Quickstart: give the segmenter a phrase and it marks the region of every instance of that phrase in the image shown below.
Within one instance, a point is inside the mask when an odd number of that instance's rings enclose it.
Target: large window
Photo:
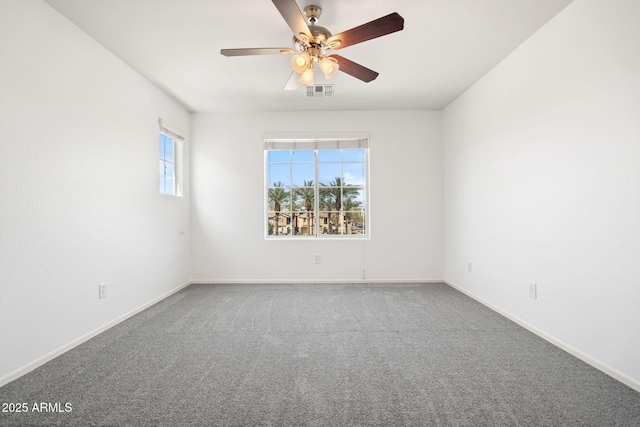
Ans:
[[[358,238],[367,237],[369,232],[367,208],[368,204],[367,170],[368,162],[368,140],[363,138],[339,140],[273,140],[265,141],[266,185],[266,238],[324,237],[331,238]]]

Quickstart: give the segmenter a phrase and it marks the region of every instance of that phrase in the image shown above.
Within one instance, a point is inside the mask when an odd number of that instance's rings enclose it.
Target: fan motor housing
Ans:
[[[305,50],[304,47],[306,45],[310,45],[311,47],[322,48],[325,46],[327,41],[332,35],[330,31],[324,27],[316,25],[309,25],[309,29],[313,37],[313,40],[309,40],[308,44],[302,40],[295,36],[293,36],[293,44],[295,49],[301,51]]]
[[[316,24],[322,13],[322,9],[316,5],[310,5],[304,8],[304,12],[307,18],[309,29],[314,40],[309,40],[309,44],[313,47],[323,47],[328,39],[333,35],[327,28]],[[303,47],[306,43],[295,36],[293,38],[294,45],[297,50],[304,50]]]
[[[313,36],[316,43],[320,44],[320,42],[325,41],[332,36],[331,32],[326,28],[318,25],[310,25],[309,28]]]

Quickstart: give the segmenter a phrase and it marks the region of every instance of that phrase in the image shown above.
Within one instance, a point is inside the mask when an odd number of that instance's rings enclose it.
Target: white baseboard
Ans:
[[[640,383],[611,367],[586,354],[566,343],[525,322],[512,314],[503,310],[463,288],[445,279],[443,282],[455,289],[479,302],[494,311],[509,319],[519,325],[563,350],[633,389],[640,392]]]
[[[310,279],[296,280],[288,279],[284,280],[246,279],[222,280],[208,280],[200,279],[189,282],[192,284],[293,284],[297,283],[304,284],[374,284],[386,283],[393,284],[409,284],[432,283],[445,283],[444,279],[409,279],[405,280],[391,279],[356,279],[352,280],[338,279],[333,280],[329,279],[308,280]]]
[[[146,309],[186,287],[192,282],[186,282],[181,285],[169,291],[133,310],[113,320],[90,332],[72,341],[16,370],[1,378],[0,379],[0,387],[1,387],[18,378],[30,372],[46,363],[103,332]]]

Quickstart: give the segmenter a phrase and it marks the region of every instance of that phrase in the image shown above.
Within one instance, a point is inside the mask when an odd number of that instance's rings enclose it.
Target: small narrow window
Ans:
[[[175,143],[173,138],[161,132],[159,136],[159,175],[160,193],[174,195],[176,194],[175,163]]]
[[[162,120],[160,118],[159,145],[159,190],[160,194],[180,196],[182,193],[182,170],[182,156],[184,137],[163,125]]]

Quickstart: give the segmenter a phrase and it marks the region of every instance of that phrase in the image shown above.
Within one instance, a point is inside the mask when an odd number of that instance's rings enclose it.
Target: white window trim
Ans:
[[[269,211],[268,191],[269,191],[267,163],[267,151],[276,149],[289,150],[314,150],[360,148],[366,148],[366,175],[365,196],[366,234],[349,234],[345,235],[319,234],[311,236],[286,236],[276,237],[268,234],[268,221],[263,221],[264,227],[264,237],[265,241],[304,240],[308,241],[327,240],[343,240],[348,241],[367,240],[371,239],[371,220],[370,181],[370,133],[317,133],[300,135],[287,133],[270,133],[262,135],[264,156],[263,160],[264,174],[263,184],[264,194],[264,206],[263,219],[267,218]],[[316,166],[315,188],[317,201],[319,189]]]

